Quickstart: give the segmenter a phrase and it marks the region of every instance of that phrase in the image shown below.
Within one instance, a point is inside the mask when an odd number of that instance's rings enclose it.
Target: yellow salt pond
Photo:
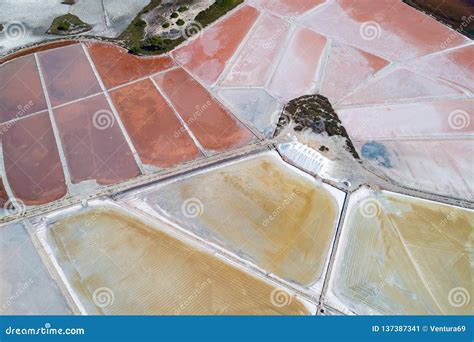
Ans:
[[[329,186],[318,183],[312,178],[289,165],[273,154],[264,154],[259,156],[204,172],[160,187],[152,192],[145,195],[147,203],[153,203],[158,209],[173,218],[178,218],[182,224],[196,234],[227,249],[252,262],[264,270],[285,279],[301,285],[310,286],[322,278],[330,248],[338,221],[343,193]]]
[[[309,314],[308,308],[300,300],[284,291],[190,244],[173,235],[148,225],[134,217],[117,210],[106,207],[94,209],[63,219],[53,224],[48,230],[48,240],[55,258],[84,310],[90,314],[165,315],[172,314],[195,315],[294,315]]]
[[[379,313],[386,314],[472,314],[473,310],[473,265],[474,211],[466,209],[418,199],[386,192],[373,193],[363,190],[353,196],[350,201],[348,219],[342,230],[341,242],[338,248],[336,262],[331,283],[332,291],[341,302],[353,312],[361,314]]]

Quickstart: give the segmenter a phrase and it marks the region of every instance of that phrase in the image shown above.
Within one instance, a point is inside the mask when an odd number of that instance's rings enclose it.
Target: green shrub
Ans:
[[[70,24],[70,23],[66,21],[62,21],[62,22],[58,24],[58,30],[64,31],[68,31],[69,30],[71,25]]]
[[[176,12],[173,12],[170,17],[173,19],[180,17],[178,16],[180,15]]]
[[[181,19],[180,19],[175,23],[179,26],[183,26],[185,23],[185,21]]]

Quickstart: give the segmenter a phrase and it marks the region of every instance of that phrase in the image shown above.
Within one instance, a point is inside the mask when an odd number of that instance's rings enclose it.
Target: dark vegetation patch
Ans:
[[[285,106],[280,116],[276,131],[275,136],[279,134],[285,126],[292,122],[295,124],[294,131],[302,131],[306,129],[311,129],[314,133],[319,134],[325,132],[330,136],[340,136],[346,138],[346,148],[356,159],[360,158],[354,146],[341,122],[328,99],[320,94],[315,95],[306,95],[289,101]]]
[[[118,38],[119,40],[123,40],[128,43],[134,43],[143,40],[145,36],[145,32],[146,22],[140,17],[144,14],[147,13],[153,9],[161,4],[161,0],[151,0],[149,4],[142,9],[132,21],[129,25],[121,34]]]
[[[173,49],[184,41],[185,39],[181,37],[174,39],[164,38],[156,36],[152,36],[139,43],[134,44],[130,49],[130,52],[137,54],[158,54],[165,53]]]
[[[1,23],[0,25],[0,32],[2,32],[4,28],[4,27]]]
[[[146,37],[146,33],[147,22],[141,18],[143,15],[150,12],[161,5],[162,0],[151,0],[149,4],[142,9],[135,17],[124,31],[116,38],[110,38],[91,35],[77,35],[92,29],[89,25],[83,22],[76,16],[69,14],[55,18],[50,28],[46,33],[62,36],[66,36],[71,39],[96,39],[113,43],[128,49],[130,53],[138,55],[158,55],[169,52],[186,40],[185,35],[181,35],[181,30],[186,30],[189,24],[191,32],[196,32],[195,27],[192,23],[188,23],[183,20],[169,21],[162,24],[163,29],[176,25],[177,27],[172,34],[166,35],[165,33],[161,35]],[[217,0],[208,8],[198,13],[194,21],[200,20],[201,26],[206,26],[214,21],[243,2],[243,0]],[[173,12],[182,13],[188,11],[188,7],[184,6],[180,6]],[[73,5],[76,1],[65,1],[62,2]],[[3,27],[0,23],[0,33]],[[3,62],[6,60],[2,59],[0,61]]]
[[[64,0],[60,3],[67,5],[74,5],[76,1],[74,0]]]
[[[47,32],[48,34],[61,35],[72,35],[82,33],[90,30],[91,26],[84,22],[80,20],[77,16],[70,14],[65,14],[54,19],[50,27]]]
[[[474,39],[474,1],[470,0],[451,0],[447,1],[439,0],[404,0],[405,3],[433,17],[439,21],[471,39]]]
[[[161,4],[161,0],[152,0],[149,5],[144,8],[135,18],[127,28],[117,39],[122,40],[125,46],[131,53],[141,55],[156,55],[168,52],[172,50],[181,43],[185,41],[184,35],[178,33],[171,37],[161,37],[159,36],[145,37],[145,30],[147,23],[142,19],[142,15],[150,11]],[[199,22],[204,27],[213,22],[243,2],[243,0],[216,0],[210,7],[202,11],[196,16],[195,21]],[[187,6],[181,6],[169,16],[180,29],[185,29],[187,24],[182,18],[179,18],[179,14],[188,10]],[[171,22],[165,22],[161,27],[166,28],[171,26]]]
[[[202,11],[196,16],[195,20],[200,23],[205,27],[219,18],[243,2],[243,0],[216,0],[214,4],[207,9]]]

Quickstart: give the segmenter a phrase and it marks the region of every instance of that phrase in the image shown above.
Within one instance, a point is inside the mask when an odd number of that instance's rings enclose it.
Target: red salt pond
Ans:
[[[422,73],[438,77],[451,82],[464,88],[474,92],[474,63],[473,59],[474,55],[474,45],[468,45],[470,46],[463,47],[438,54],[414,60],[409,63]]]
[[[386,0],[370,1],[338,0],[324,5],[319,9],[309,14],[303,19],[302,23],[322,33],[371,52],[397,61],[401,61],[439,51],[445,48],[443,41],[449,39],[451,48],[467,42],[468,39],[426,15],[405,4],[400,1]]]
[[[264,14],[256,24],[256,28],[244,45],[238,54],[223,83],[224,86],[263,86],[269,74],[272,64],[276,62],[277,54],[282,47],[284,43],[290,24],[286,21],[272,15]]]
[[[34,205],[46,203],[56,200],[64,196],[67,191],[65,180],[50,120],[47,112],[20,119],[4,133],[2,138],[3,154],[6,176],[15,198],[22,200],[26,205]]]
[[[19,118],[47,108],[34,55],[29,55],[9,62],[0,66],[0,122],[5,122],[15,118]]]
[[[87,48],[92,59],[105,86],[109,89],[136,79],[168,69],[175,65],[174,61],[170,58],[166,56],[160,57],[139,57],[131,55],[124,49],[111,44],[99,43],[90,43]]]
[[[474,122],[469,119],[469,113],[474,107],[474,99],[454,99],[452,100],[433,101],[385,106],[379,106],[376,108],[358,108],[342,109],[338,110],[338,115],[351,137],[356,140],[382,138],[401,138],[406,137],[413,138],[421,136],[430,137],[443,136],[461,134],[474,133]]]
[[[265,9],[283,16],[295,16],[300,15],[325,2],[325,0],[277,0],[279,1],[271,0],[251,0],[250,3]]]
[[[56,119],[72,182],[77,183],[82,181],[95,179],[100,184],[112,184],[140,175],[140,171],[136,164],[131,151],[103,94],[54,109]]]
[[[183,69],[179,68],[165,72],[154,77],[156,82],[173,104],[179,114],[183,119],[204,148],[215,151],[222,151],[230,148],[242,146],[256,139],[249,130],[234,117],[217,101],[213,98],[209,92],[196,81]]]
[[[269,88],[270,92],[286,100],[289,100],[299,96],[314,92],[315,81],[326,43],[327,38],[305,28],[298,28],[291,42],[287,48],[271,82]]]
[[[165,168],[194,159],[202,155],[174,112],[159,93],[150,80],[144,80],[118,89],[111,92],[112,98],[129,135],[133,142],[142,161],[147,164]],[[185,96],[179,100],[184,101]],[[186,93],[186,97],[190,95]]]
[[[334,41],[331,45],[329,56],[326,66],[320,92],[331,100],[332,103],[335,103],[346,95],[369,77],[373,75],[382,69],[390,63],[389,61],[356,48]]]
[[[52,106],[58,105],[94,94],[99,93],[101,90],[90,64],[80,44],[77,44],[38,53],[40,64]]]
[[[433,97],[438,98],[463,95],[463,93],[446,84],[414,73],[402,67],[396,67],[387,75],[381,78],[372,81],[358,89],[341,102],[345,105],[379,104],[379,103],[399,101],[408,99],[413,100],[431,98]]]
[[[186,45],[177,49],[173,54],[177,61],[185,66],[195,76],[208,85],[215,83],[218,78],[224,69],[227,62],[232,56],[253,25],[259,14],[259,13],[254,7],[244,6],[228,17],[214,25],[205,29],[198,38]]]

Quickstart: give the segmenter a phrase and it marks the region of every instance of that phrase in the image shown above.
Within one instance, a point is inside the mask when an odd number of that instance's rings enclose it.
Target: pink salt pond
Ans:
[[[417,101],[425,99],[459,96],[464,94],[451,85],[419,75],[407,69],[400,67],[396,67],[387,74],[371,81],[357,89],[344,100],[342,101],[342,105],[364,105],[388,103],[398,102],[410,100],[411,101]]]
[[[288,22],[272,15],[264,14],[260,18],[256,25],[254,32],[250,34],[248,39],[238,54],[234,62],[222,84],[224,86],[263,86],[268,78],[272,66],[276,63],[277,55],[283,46],[290,26]]]
[[[131,151],[109,106],[103,94],[92,97],[58,108],[54,110],[57,124],[72,181],[76,183],[87,180],[95,180],[101,184],[113,184],[139,175],[140,171],[136,164]]]
[[[127,131],[143,163],[162,168],[170,167],[200,157],[201,153],[173,110],[157,90],[150,78],[112,91],[111,96]]]
[[[338,115],[349,134],[354,139],[397,138],[431,137],[452,136],[462,134],[474,133],[474,123],[469,118],[469,113],[474,107],[474,99],[454,99],[452,100],[430,101],[414,103],[384,106],[373,108],[358,108],[342,109],[338,110]]]
[[[363,82],[391,63],[382,58],[348,45],[337,42],[333,42],[330,49],[327,63],[325,68],[323,81],[321,87],[321,94],[329,98],[333,104],[337,102],[348,94]]]
[[[230,16],[206,29],[202,33],[197,39],[177,49],[173,53],[174,58],[181,64],[185,66],[194,76],[208,85],[215,83],[225,67],[228,61],[236,51],[239,45],[252,27],[257,18],[259,13],[255,8],[248,6],[243,6]]]
[[[283,16],[292,17],[300,15],[308,11],[325,2],[325,0],[277,0],[279,1],[271,0],[250,0],[249,2],[252,4]]]
[[[269,87],[269,91],[273,94],[285,100],[289,100],[302,95],[314,92],[316,78],[321,62],[327,39],[319,34],[306,28],[299,28],[295,32],[291,42],[285,51],[281,61],[277,68]]]
[[[251,132],[231,114],[202,86],[185,71],[179,67],[153,77],[159,87],[169,99],[178,113],[205,149],[213,151],[223,151],[232,148],[239,147],[252,142],[255,138]]]
[[[4,133],[2,138],[3,156],[5,167],[5,173],[14,196],[28,205],[44,204],[58,199],[64,196],[67,191],[65,180],[51,123],[47,112],[20,119]]]
[[[98,43],[89,43],[87,49],[92,59],[105,86],[109,89],[145,76],[159,72],[175,66],[174,60],[166,56],[152,57],[138,57],[130,54],[124,49],[112,44]]]
[[[13,60],[7,63],[0,68],[0,122],[4,122],[29,115],[46,109],[46,104],[34,54]]]
[[[444,49],[443,42],[448,39],[450,48],[466,43],[468,39],[426,15],[399,1],[388,0],[368,1],[338,0],[326,4],[303,18],[302,24],[308,26],[321,33],[341,41],[346,42],[368,51],[397,61],[401,61],[435,52]]]
[[[52,106],[56,106],[94,94],[99,93],[101,89],[91,66],[84,52],[81,44],[77,44],[38,53],[41,70],[43,74],[47,90]]]

